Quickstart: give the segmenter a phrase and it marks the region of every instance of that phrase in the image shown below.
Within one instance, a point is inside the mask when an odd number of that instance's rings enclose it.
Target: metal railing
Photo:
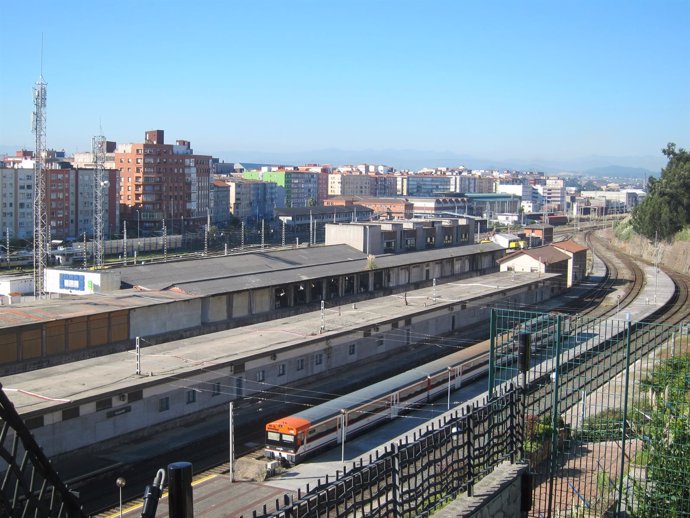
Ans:
[[[72,493],[62,481],[39,446],[7,397],[0,383],[0,516],[16,517],[31,516],[57,518],[80,518],[85,517],[76,495]]]
[[[293,498],[285,495],[283,501],[276,500],[276,510],[270,511],[265,507],[253,513],[253,518],[324,517],[360,516],[365,517],[408,517],[427,516],[463,491],[471,495],[475,484],[499,464],[507,460],[515,461],[519,456],[522,434],[522,402],[519,388],[508,385],[495,397],[473,405],[469,405],[439,421],[418,436],[404,442],[393,443],[365,465],[362,460],[350,470],[339,474],[332,482],[327,479]]]

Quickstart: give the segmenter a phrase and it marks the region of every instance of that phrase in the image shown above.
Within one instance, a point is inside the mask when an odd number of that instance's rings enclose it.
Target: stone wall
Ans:
[[[433,514],[433,518],[514,518],[522,516],[521,512],[522,484],[522,475],[527,469],[527,464],[515,464],[505,463],[500,465],[491,473],[477,483],[473,491],[473,496],[468,496],[465,492],[449,504]]]
[[[627,254],[641,259],[653,265],[658,258],[661,266],[686,275],[690,275],[690,243],[681,241],[677,241],[671,244],[661,241],[656,244],[643,237],[634,234],[629,240],[625,241],[616,238],[609,228],[600,234],[611,241],[612,245]]]

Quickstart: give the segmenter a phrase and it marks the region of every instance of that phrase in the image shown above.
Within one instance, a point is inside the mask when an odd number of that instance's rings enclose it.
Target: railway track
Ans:
[[[114,478],[121,474],[129,481],[125,493],[126,500],[140,497],[144,486],[150,482],[157,469],[174,460],[185,459],[193,463],[197,476],[204,476],[210,473],[228,474],[227,452],[228,434],[227,430],[212,436],[204,438],[202,445],[191,445],[175,452],[176,459],[170,459],[169,455],[156,457],[136,466],[124,466],[115,476],[111,473],[104,474],[96,480],[82,481],[80,489],[84,497],[94,491],[88,487],[101,487],[114,483]],[[586,315],[598,313],[604,314],[612,311],[611,306],[602,307],[602,303],[615,287],[618,280],[619,271],[614,261],[604,261],[607,265],[607,274],[601,284],[591,291],[584,303],[565,306],[561,309],[565,312]],[[259,450],[263,440],[263,430],[257,430],[255,425],[251,429],[238,427],[235,431],[236,456],[250,455]],[[641,288],[643,275],[639,268],[635,270],[631,265],[632,283],[625,289],[625,297],[621,299],[621,307],[634,298]],[[114,486],[110,503],[84,502],[88,513],[99,516],[112,516],[114,512],[112,506],[116,497]],[[271,410],[267,402],[261,409],[263,418],[267,419],[279,417],[293,410],[282,404],[275,405],[275,409]],[[281,391],[281,394],[271,394],[266,399],[278,399],[289,400],[292,395]],[[588,235],[591,246],[599,246],[592,237]],[[215,445],[211,449],[205,445]],[[222,418],[227,423],[227,417]]]
[[[669,270],[666,274],[674,281],[675,290],[671,300],[651,315],[646,322],[633,324],[630,329],[630,350],[626,352],[626,340],[620,338],[629,331],[623,322],[609,338],[585,353],[573,358],[569,358],[559,366],[559,387],[568,387],[569,395],[559,398],[559,412],[563,413],[580,402],[580,391],[585,388],[591,392],[603,386],[626,368],[626,354],[631,358],[640,358],[649,354],[662,341],[670,337],[671,329],[690,319],[690,278]],[[533,382],[528,392],[526,404],[529,409],[528,412],[538,416],[543,416],[551,411],[554,385],[551,381],[549,373],[544,373],[541,377]],[[582,332],[587,333],[589,324],[587,319],[583,319]],[[635,286],[642,277],[641,270],[635,274]],[[630,292],[640,294],[634,285]],[[590,328],[594,334],[599,331]]]

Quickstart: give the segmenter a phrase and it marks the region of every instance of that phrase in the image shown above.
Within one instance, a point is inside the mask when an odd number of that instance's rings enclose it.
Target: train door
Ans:
[[[391,418],[394,418],[398,416],[399,410],[399,404],[400,402],[399,397],[399,393],[396,392],[391,395]]]
[[[451,367],[451,375],[452,379],[451,388],[452,390],[456,390],[461,387],[462,379],[462,366]]]
[[[338,417],[336,419],[336,432],[337,444],[341,444],[346,439],[347,427],[347,413],[343,413]]]

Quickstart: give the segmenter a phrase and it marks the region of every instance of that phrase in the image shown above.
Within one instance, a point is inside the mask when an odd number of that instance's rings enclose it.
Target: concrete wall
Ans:
[[[189,300],[179,301],[132,309],[130,311],[130,340],[139,336],[152,336],[178,330],[201,326],[201,313],[202,299],[191,299]]]
[[[232,316],[228,314],[228,299],[231,295],[221,295],[217,296],[213,296],[202,299],[202,312],[201,319],[202,323],[211,323],[226,320]]]

